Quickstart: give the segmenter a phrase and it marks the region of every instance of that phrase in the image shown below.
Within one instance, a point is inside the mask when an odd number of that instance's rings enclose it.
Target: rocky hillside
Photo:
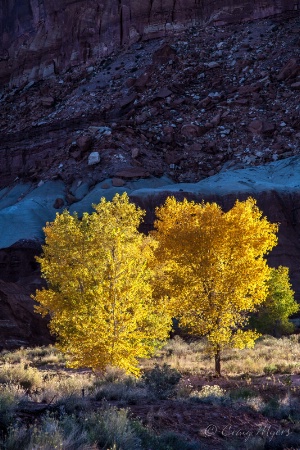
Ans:
[[[297,11],[300,7],[299,0],[195,0],[145,0],[141,2],[136,0],[54,0],[7,0],[0,3],[0,83],[8,81],[19,86],[26,82],[48,77],[78,65],[84,65],[108,55],[118,47],[131,44],[140,40],[164,36],[175,31],[179,31],[192,24],[201,25],[210,23],[219,24],[238,22],[272,15],[288,11]]]
[[[31,82],[14,89],[8,87],[3,90],[0,102],[0,123],[1,143],[0,164],[2,188],[17,179],[37,182],[59,178],[70,185],[83,179],[90,184],[113,177],[118,185],[125,179],[166,174],[177,182],[198,181],[227,168],[263,164],[297,154],[299,150],[300,126],[299,94],[300,88],[300,20],[297,12],[238,25],[194,27],[163,39],[138,42],[88,66],[81,65],[55,76]]]
[[[92,203],[126,190],[134,200],[147,210],[145,231],[152,226],[154,208],[170,193],[195,199],[217,200],[227,210],[236,199],[254,195],[270,220],[281,223],[278,248],[269,256],[272,266],[289,265],[294,288],[300,299],[300,101],[300,6],[298,1],[222,2],[222,8],[208,9],[209,2],[189,2],[198,7],[188,8],[181,2],[170,2],[174,6],[163,11],[156,6],[162,2],[149,2],[149,9],[137,9],[134,2],[110,2],[110,6],[95,16],[96,1],[84,2],[90,7],[82,8],[82,1],[66,2],[63,8],[45,0],[41,2],[22,1],[22,8],[13,1],[0,5],[0,34],[2,53],[0,64],[0,76],[3,82],[0,94],[0,227],[0,277],[6,282],[14,282],[16,288],[1,286],[2,298],[19,298],[18,288],[26,295],[41,284],[33,256],[43,239],[42,226],[65,207],[77,212],[90,211]],[[12,333],[16,342],[21,339],[18,333]],[[55,62],[48,71],[50,59]],[[8,325],[3,322],[5,336]]]

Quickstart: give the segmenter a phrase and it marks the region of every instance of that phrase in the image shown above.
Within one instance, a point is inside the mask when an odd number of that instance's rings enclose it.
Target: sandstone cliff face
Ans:
[[[0,3],[0,83],[9,83],[19,86],[28,81],[47,77],[61,72],[75,65],[86,63],[107,55],[119,46],[131,43],[140,39],[163,36],[168,32],[180,30],[184,25],[213,23],[222,24],[264,17],[282,12],[300,9],[300,0],[219,0],[215,1],[205,0],[131,0],[87,0],[7,0]]]

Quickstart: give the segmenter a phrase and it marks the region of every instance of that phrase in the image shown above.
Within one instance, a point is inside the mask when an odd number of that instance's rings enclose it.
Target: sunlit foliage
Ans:
[[[171,298],[170,309],[174,317],[180,318],[180,324],[195,334],[207,336],[210,351],[215,355],[216,372],[220,374],[220,352],[226,346],[241,348],[253,346],[258,334],[253,331],[243,329],[247,323],[249,312],[255,310],[256,306],[265,301],[268,291],[267,281],[270,276],[270,270],[264,257],[277,243],[277,225],[269,222],[257,207],[254,199],[250,198],[243,202],[237,201],[231,210],[226,213],[215,203],[203,203],[199,204],[185,200],[180,202],[173,198],[168,198],[164,206],[157,209],[156,230],[153,234],[159,243],[156,254],[161,263],[160,290]]]
[[[151,283],[154,271],[150,268],[156,241],[138,232],[138,227],[145,212],[130,203],[127,194],[116,195],[111,202],[102,198],[92,214],[84,213],[82,220],[66,211],[57,215],[55,220],[45,226],[46,243],[43,248],[43,255],[37,259],[41,266],[42,274],[48,283],[48,288],[36,292],[35,298],[39,304],[37,311],[44,315],[49,313],[51,318],[50,325],[51,332],[57,336],[59,349],[68,354],[71,367],[90,367],[97,370],[102,370],[108,365],[120,367],[134,374],[139,374],[137,358],[150,356],[159,343],[167,337],[170,327],[170,319],[163,301],[159,298],[153,298]]]

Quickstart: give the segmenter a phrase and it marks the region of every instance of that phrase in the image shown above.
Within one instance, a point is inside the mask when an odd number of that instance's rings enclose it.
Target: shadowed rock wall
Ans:
[[[140,39],[163,36],[168,32],[179,30],[186,25],[197,24],[221,24],[259,18],[288,11],[300,10],[300,0],[152,0],[108,0],[104,1],[94,0],[5,0],[0,3],[0,85],[7,82],[18,86],[29,81],[47,77],[60,72],[80,63],[88,63],[97,58],[105,56],[121,45],[129,44]]]
[[[223,195],[216,193],[209,195],[202,195],[184,192],[175,192],[175,196],[179,201],[185,198],[199,202],[203,199],[210,202],[215,202],[221,206],[224,211],[231,209],[238,198],[241,201],[246,200],[250,195],[256,198],[258,206],[271,223],[279,223],[278,244],[270,253],[267,258],[270,266],[276,268],[280,265],[289,267],[290,271],[290,277],[295,294],[296,301],[300,302],[300,198],[299,193],[281,193],[274,191],[268,191],[257,193],[253,195],[253,192],[247,192]],[[131,196],[132,200],[147,211],[143,231],[146,232],[153,228],[153,223],[155,219],[155,207],[164,203],[166,198],[170,195],[174,195],[174,192],[160,192],[156,194],[152,193],[144,196]]]
[[[12,283],[5,283],[0,280],[0,297],[1,307],[0,330],[0,351],[3,349],[14,349],[23,346],[47,345],[53,342],[53,337],[51,337],[47,326],[47,319],[43,319],[40,315],[34,313],[34,302],[26,292],[24,292],[24,288]]]

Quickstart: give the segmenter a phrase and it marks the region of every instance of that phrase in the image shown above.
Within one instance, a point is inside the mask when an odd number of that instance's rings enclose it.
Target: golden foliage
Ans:
[[[150,264],[154,257],[155,241],[150,237],[146,237],[137,230],[144,212],[129,202],[128,195],[117,196],[110,202],[102,198],[100,204],[94,206],[95,212],[91,214],[85,213],[81,220],[65,211],[61,214],[57,214],[56,219],[45,227],[46,243],[43,249],[43,255],[37,259],[41,266],[42,274],[48,283],[48,289],[37,291],[35,298],[40,305],[35,310],[44,315],[49,313],[51,317],[50,326],[51,332],[57,335],[60,349],[70,355],[70,367],[80,367],[85,366],[102,371],[107,365],[118,366],[134,374],[138,374],[137,358],[150,356],[160,341],[167,337],[170,327],[170,319],[163,300],[152,297],[151,281],[153,274]]]
[[[169,197],[164,206],[157,208],[156,230],[153,234],[160,244],[155,252],[161,264],[161,274],[162,290],[170,296],[170,312],[176,317],[180,318],[181,325],[186,326],[195,334],[207,336],[211,351],[215,355],[226,345],[241,347],[254,345],[254,340],[259,336],[254,332],[243,332],[242,329],[248,321],[248,313],[265,300],[268,291],[267,282],[270,276],[270,270],[264,257],[277,243],[276,233],[278,228],[276,224],[270,224],[258,208],[254,199],[250,198],[243,202],[237,201],[231,210],[226,213],[215,203],[203,203],[199,204],[185,200],[181,202]]]

